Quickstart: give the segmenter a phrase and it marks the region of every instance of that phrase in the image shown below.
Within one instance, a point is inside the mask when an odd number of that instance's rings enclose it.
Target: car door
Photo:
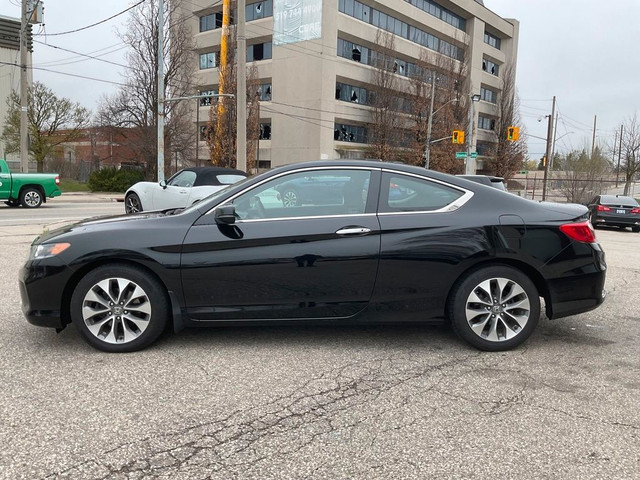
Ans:
[[[153,190],[153,210],[159,210],[173,208],[179,208],[186,207],[189,199],[191,189],[196,179],[196,173],[190,170],[182,170],[168,180],[165,187],[159,186]]]
[[[472,231],[460,228],[461,222],[458,209],[472,197],[473,193],[462,188],[417,175],[388,171],[382,174],[378,212],[381,229],[381,248],[379,269],[373,300],[378,310],[403,312],[405,319],[413,313],[416,320],[441,317],[447,298],[448,292],[458,274],[458,266],[462,260],[486,248],[485,244],[478,244],[477,235]]]
[[[181,264],[183,286],[188,313],[191,319],[199,321],[217,321],[231,319],[288,319],[341,318],[355,315],[367,306],[374,288],[380,247],[379,225],[375,211],[379,178],[379,169],[346,168],[315,168],[281,174],[250,188],[228,201],[235,207],[237,220],[234,225],[217,225],[212,211],[205,215],[189,230],[184,242]],[[284,207],[275,188],[284,181],[295,182],[303,177],[327,176],[350,177],[352,189],[341,194],[340,203],[330,196],[318,204]]]

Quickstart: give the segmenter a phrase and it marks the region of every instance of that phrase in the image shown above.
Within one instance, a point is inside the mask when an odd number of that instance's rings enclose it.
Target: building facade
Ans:
[[[15,18],[0,16],[0,133],[5,125],[8,112],[8,108],[7,99],[13,91],[20,93],[20,33],[21,23],[19,18]],[[19,171],[20,152],[6,153],[4,143],[0,138],[0,158],[5,158],[10,162],[17,162],[17,167]],[[28,44],[28,64],[31,65],[31,37],[29,31]],[[29,85],[32,85],[32,70],[29,69],[27,75]]]
[[[373,68],[370,60],[379,48],[380,30],[394,35],[394,72],[402,89],[423,59],[441,57],[467,64],[471,93],[480,95],[480,101],[475,104],[472,152],[495,141],[494,124],[497,103],[502,90],[501,73],[516,65],[519,23],[515,20],[502,18],[485,7],[481,0],[387,0],[383,2],[370,0],[246,0],[247,62],[255,62],[260,85],[260,167],[265,168],[302,161],[338,158],[364,158],[367,154],[368,125],[371,121],[371,107],[363,102],[371,85]],[[199,93],[217,92],[218,77],[217,60],[221,40],[222,2],[191,0],[182,2],[182,9],[194,35],[197,62],[195,80]],[[193,114],[194,122],[199,119],[201,129],[206,123],[213,100],[201,99],[199,112]],[[208,159],[207,146],[201,141],[199,159]],[[479,149],[478,168],[482,168],[483,148]],[[476,171],[475,160],[470,170]]]

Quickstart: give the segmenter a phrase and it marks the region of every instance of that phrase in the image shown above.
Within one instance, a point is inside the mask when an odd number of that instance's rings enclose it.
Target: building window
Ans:
[[[204,32],[220,28],[222,27],[223,15],[222,11],[218,12],[212,13],[211,14],[200,17],[199,22],[200,28],[200,32]],[[230,17],[230,24],[234,24],[233,12],[232,10]]]
[[[499,65],[487,59],[483,59],[482,66],[483,71],[484,71],[493,75],[498,76],[499,72]]]
[[[402,21],[375,9],[362,4],[356,0],[345,0],[338,3],[339,11],[348,15],[409,40],[458,60],[462,60],[463,53],[461,49],[454,45],[444,40],[410,25]]]
[[[335,98],[338,100],[361,104],[366,105],[370,103],[370,92],[368,92],[366,88],[359,87],[338,82],[336,84],[336,93]]]
[[[491,143],[478,141],[476,145],[476,152],[477,152],[479,156],[491,156],[494,154],[495,148],[495,144]]]
[[[269,120],[269,121],[260,123],[260,140],[271,140],[271,121]]]
[[[489,45],[499,50],[500,50],[501,46],[501,39],[485,31],[484,36],[484,42]]]
[[[216,58],[219,52],[207,52],[209,53],[200,54],[200,69],[206,69],[215,68],[217,64]]]
[[[245,13],[247,22],[263,18],[270,17],[273,15],[273,0],[266,0],[258,2],[249,4],[245,6]]]
[[[264,43],[255,44],[247,46],[247,62],[264,60],[272,58],[272,42],[266,42]]]
[[[487,102],[495,104],[497,103],[497,92],[488,88],[482,87],[481,86],[480,92],[481,100],[487,101]]]
[[[367,132],[366,128],[362,126],[343,124],[339,123],[335,123],[334,132],[334,140],[339,141],[359,143],[367,143]]]
[[[479,115],[478,118],[478,128],[480,129],[487,130],[491,130],[491,131],[495,130],[495,119],[481,115]]]
[[[209,106],[213,104],[214,102],[215,97],[211,96],[211,97],[200,98],[199,101],[200,106]],[[218,93],[218,88],[213,90],[202,91],[201,90],[200,95],[217,95]]]
[[[405,0],[405,1],[430,14],[463,31],[466,31],[466,20],[447,9],[441,6],[435,2],[430,0]]]
[[[265,83],[258,86],[257,92],[260,101],[271,101],[272,99],[272,84],[270,83]]]

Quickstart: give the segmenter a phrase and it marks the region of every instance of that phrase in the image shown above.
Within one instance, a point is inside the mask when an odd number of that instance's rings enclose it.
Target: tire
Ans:
[[[531,334],[539,321],[540,313],[540,303],[539,294],[533,282],[522,272],[511,267],[499,265],[482,268],[460,279],[454,287],[450,296],[448,310],[451,320],[452,328],[459,337],[476,348],[486,351],[502,351],[512,349],[523,343]]]
[[[640,233],[640,228],[639,226],[635,226],[633,227],[632,228],[632,232],[636,233]]]
[[[31,187],[27,187],[21,191],[20,196],[20,203],[23,207],[28,208],[36,208],[40,207],[43,202],[43,196],[40,190],[36,188]]]
[[[170,309],[165,289],[159,282],[143,269],[123,264],[112,264],[96,268],[83,277],[74,290],[70,305],[71,318],[77,329],[88,343],[99,350],[116,353],[138,351],[150,345],[162,334],[168,322]]]
[[[300,202],[299,195],[297,191],[290,189],[286,189],[281,195],[282,201],[284,207],[290,207],[299,206]]]
[[[126,196],[125,201],[125,212],[128,214],[142,212],[143,210],[139,196],[135,193],[131,193]]]

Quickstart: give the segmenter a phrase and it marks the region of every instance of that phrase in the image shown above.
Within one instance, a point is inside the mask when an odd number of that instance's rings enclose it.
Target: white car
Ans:
[[[197,202],[228,185],[233,184],[247,177],[247,174],[239,170],[217,167],[194,167],[181,170],[175,174],[165,182],[138,182],[128,189],[125,194],[125,213],[134,213],[145,211],[187,207]]]

